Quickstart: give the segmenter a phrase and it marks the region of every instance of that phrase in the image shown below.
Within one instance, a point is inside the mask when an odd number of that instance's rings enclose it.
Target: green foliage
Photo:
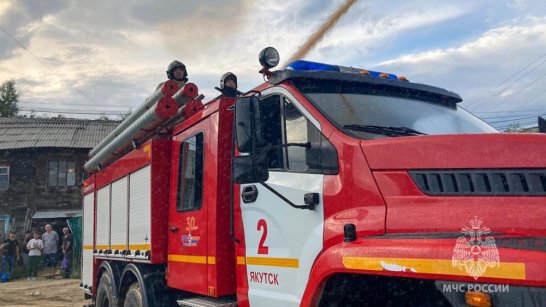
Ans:
[[[120,120],[122,121],[126,119],[126,118],[132,114],[132,110],[130,107],[126,112],[120,115],[117,115],[117,116],[116,120]]]
[[[45,113],[40,113],[40,114],[35,111],[36,110],[31,109],[29,114],[19,114],[18,117],[25,118],[37,118],[39,119],[52,118],[49,116]]]
[[[513,133],[520,133],[524,132],[524,127],[523,129],[519,123],[512,123],[509,127],[504,130],[504,132]]]
[[[19,111],[18,104],[19,98],[19,94],[16,88],[14,80],[8,80],[0,85],[0,117],[16,117]]]

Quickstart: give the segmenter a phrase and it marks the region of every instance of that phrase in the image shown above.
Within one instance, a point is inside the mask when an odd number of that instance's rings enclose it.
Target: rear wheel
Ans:
[[[101,277],[97,291],[96,306],[99,307],[107,307],[114,306],[113,298],[112,297],[112,282],[108,274],[104,273]]]
[[[141,288],[138,282],[134,282],[129,288],[126,294],[124,303],[124,307],[141,307],[144,305],[143,300],[143,295],[141,289]]]

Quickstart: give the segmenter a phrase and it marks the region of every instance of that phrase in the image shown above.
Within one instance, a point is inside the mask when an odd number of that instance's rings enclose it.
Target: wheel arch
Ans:
[[[119,293],[123,299],[132,283],[138,282],[142,290],[143,300],[144,307],[148,307],[148,295],[149,289],[147,289],[147,284],[145,281],[145,275],[149,274],[149,269],[144,266],[140,266],[130,263],[124,267],[123,271],[121,275]]]
[[[120,269],[118,265],[109,261],[105,260],[100,264],[97,274],[97,284],[95,285],[98,290],[99,283],[102,275],[106,274],[109,276],[112,283],[112,293],[113,299],[117,305],[119,298],[118,292],[120,277]]]

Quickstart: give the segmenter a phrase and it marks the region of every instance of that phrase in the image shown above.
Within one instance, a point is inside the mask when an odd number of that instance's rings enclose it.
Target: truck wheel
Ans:
[[[99,307],[107,307],[114,306],[114,303],[112,297],[112,283],[108,274],[104,273],[101,277],[97,291],[96,306]]]
[[[124,303],[124,307],[141,307],[144,305],[143,302],[143,297],[140,286],[138,282],[134,282],[129,288],[126,294],[126,295]]]

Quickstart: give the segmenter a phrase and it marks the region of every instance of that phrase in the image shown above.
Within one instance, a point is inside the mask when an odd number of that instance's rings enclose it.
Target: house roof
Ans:
[[[12,149],[35,148],[72,148],[91,149],[120,123],[120,121],[97,120],[54,118],[0,118],[0,150]]]

